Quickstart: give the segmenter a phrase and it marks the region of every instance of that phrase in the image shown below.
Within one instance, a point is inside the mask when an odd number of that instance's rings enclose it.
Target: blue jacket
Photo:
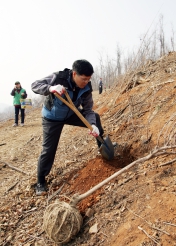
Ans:
[[[72,115],[75,113],[66,105],[60,100],[51,93],[49,91],[50,86],[60,84],[64,86],[66,88],[69,95],[72,100],[74,99],[73,103],[78,109],[82,106],[82,111],[83,115],[88,121],[91,124],[95,124],[96,126],[96,119],[94,111],[92,109],[93,105],[92,92],[91,82],[88,83],[85,87],[81,89],[81,88],[76,91],[78,92],[76,95],[75,86],[76,86],[73,82],[71,78],[72,78],[72,71],[68,69],[63,70],[65,71],[61,71],[57,73],[54,73],[40,80],[35,81],[31,86],[33,92],[46,96],[42,110],[42,116],[48,119],[56,121],[64,121]],[[66,97],[63,94],[62,97]]]

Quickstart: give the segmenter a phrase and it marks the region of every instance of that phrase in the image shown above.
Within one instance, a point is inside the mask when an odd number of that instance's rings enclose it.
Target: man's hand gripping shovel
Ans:
[[[99,150],[102,156],[103,157],[107,160],[109,160],[113,159],[114,155],[114,147],[109,137],[110,136],[106,136],[106,138],[104,139],[99,136],[96,138],[102,143],[100,148]],[[72,101],[68,93],[65,88],[65,90],[64,93],[67,99],[66,101],[62,96],[61,96],[57,93],[55,91],[54,95],[64,103],[71,109],[75,112],[75,113],[90,130],[91,131],[93,130],[92,126],[90,124],[83,116],[75,106]]]

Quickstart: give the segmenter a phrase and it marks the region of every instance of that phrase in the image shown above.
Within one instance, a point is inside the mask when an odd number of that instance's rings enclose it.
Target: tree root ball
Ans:
[[[59,201],[48,206],[45,211],[44,213],[43,220],[43,228],[50,239],[54,241],[56,243],[66,243],[70,241],[79,231],[82,225],[83,221],[82,217],[80,213],[75,207],[71,206],[67,203],[62,201]]]

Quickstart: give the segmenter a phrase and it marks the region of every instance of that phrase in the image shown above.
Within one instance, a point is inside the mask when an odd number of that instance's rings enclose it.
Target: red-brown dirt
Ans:
[[[112,141],[116,141],[119,146],[115,148],[115,158],[111,161],[104,160],[98,152],[95,139],[87,133],[86,129],[77,127],[65,126],[60,141],[51,173],[47,177],[49,188],[48,193],[40,197],[36,197],[32,187],[36,180],[36,170],[38,157],[40,153],[42,140],[41,109],[36,109],[26,113],[25,127],[12,128],[13,120],[0,123],[0,193],[1,197],[0,204],[0,245],[29,246],[52,246],[57,245],[49,239],[42,228],[43,213],[47,205],[60,199],[67,201],[76,193],[82,194],[90,189],[100,182],[119,170],[123,169],[133,162],[147,156],[155,150],[164,147],[169,149],[161,150],[158,155],[152,156],[145,160],[135,164],[88,197],[79,202],[77,206],[83,217],[83,225],[79,233],[66,245],[71,246],[76,245],[89,246],[93,245],[110,246],[146,246],[153,245],[172,246],[176,245],[176,152],[176,99],[175,94],[176,90],[175,53],[171,53],[155,62],[149,62],[136,71],[115,82],[112,88],[100,95],[94,91],[95,110],[100,114],[105,132],[110,135]],[[97,231],[89,234],[89,229],[97,223]],[[53,193],[62,187],[60,193]],[[92,213],[87,213],[90,208]],[[19,168],[14,171],[13,167]]]
[[[77,193],[81,194],[87,191],[119,170],[131,162],[132,158],[128,158],[130,157],[128,156],[123,159],[119,160],[116,158],[112,159],[114,160],[108,161],[101,158],[103,157],[98,157],[92,160],[89,160],[82,169],[75,174],[72,179],[69,179],[69,185],[67,189],[69,189],[70,193],[70,195],[73,194]],[[79,208],[80,212],[84,215],[87,208],[92,206],[94,204],[100,199],[100,195],[103,191],[99,189],[91,195],[89,196],[79,203]],[[65,190],[62,191],[65,192]],[[93,177],[92,175],[93,172]]]

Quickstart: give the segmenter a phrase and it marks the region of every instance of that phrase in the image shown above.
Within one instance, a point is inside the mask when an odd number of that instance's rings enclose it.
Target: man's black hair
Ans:
[[[16,80],[15,85],[20,84],[20,83],[21,82],[17,81]]]
[[[73,71],[74,71],[78,74],[81,75],[90,76],[94,73],[93,66],[86,60],[77,60],[73,63],[72,67]]]

